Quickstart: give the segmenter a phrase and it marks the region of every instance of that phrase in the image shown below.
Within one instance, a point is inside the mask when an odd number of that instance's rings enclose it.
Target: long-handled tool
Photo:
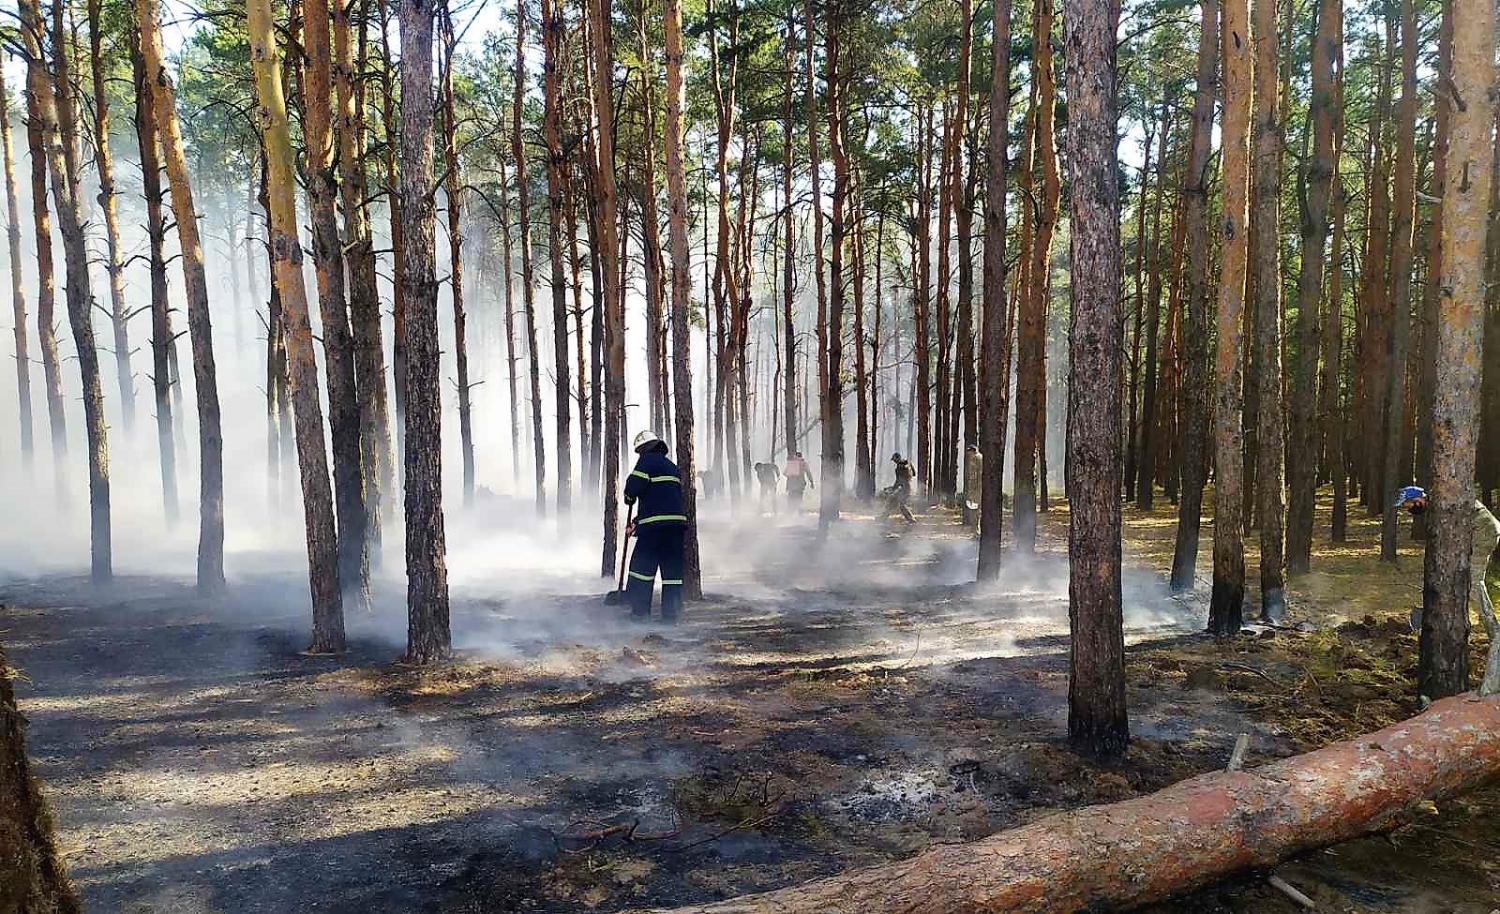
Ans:
[[[625,534],[622,540],[618,586],[616,590],[605,595],[605,605],[617,605],[626,601],[625,578],[628,561],[628,545],[632,529],[634,504],[627,506]]]

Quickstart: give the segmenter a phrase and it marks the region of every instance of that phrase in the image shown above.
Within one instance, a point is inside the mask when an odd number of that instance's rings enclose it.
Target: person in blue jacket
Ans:
[[[624,497],[626,504],[636,506],[635,517],[626,535],[634,535],[636,542],[629,564],[627,590],[633,620],[649,621],[656,574],[660,571],[662,582],[661,616],[665,623],[675,624],[681,612],[684,536],[688,519],[685,514],[681,474],[678,468],[667,456],[668,445],[653,431],[642,431],[634,438],[634,449],[639,456],[634,468],[625,480]]]

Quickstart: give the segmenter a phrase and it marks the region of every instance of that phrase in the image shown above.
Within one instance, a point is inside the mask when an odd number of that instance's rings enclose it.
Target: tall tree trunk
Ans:
[[[643,257],[646,296],[645,323],[647,338],[647,381],[650,427],[663,436],[667,435],[669,422],[668,385],[666,369],[666,318],[664,312],[665,281],[657,197],[656,140],[658,133],[655,87],[658,72],[650,43],[645,0],[642,0],[637,18],[637,36],[642,64],[638,75],[645,140],[641,147],[642,175],[641,195],[642,213]]]
[[[465,507],[472,507],[475,487],[475,463],[466,328],[464,267],[463,252],[464,185],[458,151],[456,108],[453,87],[454,55],[457,43],[451,19],[451,11],[446,0],[441,10],[444,47],[442,74],[443,135],[445,170],[444,192],[446,199],[447,224],[450,255],[449,285],[454,323],[454,347],[463,475],[463,497]]]
[[[784,36],[784,59],[782,123],[783,127],[782,189],[784,242],[782,272],[783,318],[782,322],[783,396],[783,418],[785,433],[786,452],[789,457],[800,452],[800,441],[798,421],[796,373],[797,351],[794,309],[796,249],[792,200],[794,179],[793,136],[793,74],[795,70],[794,21],[792,10],[788,8]]]
[[[516,50],[510,132],[511,153],[515,168],[517,189],[519,242],[522,272],[522,299],[526,325],[535,484],[535,505],[538,516],[545,514],[545,454],[540,373],[540,357],[534,294],[535,286],[531,247],[529,180],[522,132],[524,92],[526,77],[524,54],[527,19],[526,0],[516,0]]]
[[[832,498],[827,491],[830,485],[842,487],[842,466],[838,476],[830,475],[827,428],[841,404],[830,398],[828,370],[829,341],[828,294],[824,270],[824,217],[822,199],[822,162],[819,144],[816,85],[814,64],[816,31],[814,13],[814,0],[806,0],[803,6],[804,18],[804,110],[811,184],[813,233],[812,246],[817,302],[817,363],[819,419],[823,426],[821,444],[824,449],[820,459],[820,529],[824,527],[825,505]],[[835,500],[829,506],[836,512],[838,507]]]
[[[1033,74],[1037,88],[1033,127],[1031,168],[1034,174],[1038,164],[1042,172],[1042,193],[1038,206],[1027,210],[1035,213],[1030,248],[1021,255],[1027,258],[1028,281],[1024,299],[1018,306],[1015,469],[1014,478],[1015,542],[1020,551],[1033,552],[1036,538],[1037,487],[1037,456],[1046,434],[1041,405],[1045,398],[1045,315],[1048,292],[1048,254],[1057,213],[1060,190],[1053,134],[1056,82],[1051,44],[1055,14],[1052,0],[1035,0],[1033,16]],[[1003,460],[1003,454],[987,454],[988,460]]]
[[[1003,479],[1009,387],[1004,367],[1010,344],[1006,318],[1006,243],[1007,129],[1009,114],[1011,3],[993,3],[992,7],[991,78],[987,145],[986,202],[983,218],[984,232],[981,327],[979,418],[980,451],[986,456],[981,469],[980,522],[976,577],[980,583],[997,581],[1000,572],[1003,517]],[[926,292],[919,284],[918,296]]]
[[[42,90],[36,84],[50,79],[40,53],[27,57],[26,120],[37,277],[37,324],[48,410],[51,447],[55,480],[60,500],[67,490],[64,469],[67,452],[66,418],[61,387],[61,365],[56,342],[54,257],[50,208],[47,202],[47,154],[40,103]]]
[[[1371,516],[1379,516],[1395,480],[1385,479],[1384,427],[1388,392],[1387,379],[1392,312],[1389,290],[1391,256],[1394,245],[1395,214],[1388,175],[1390,171],[1388,134],[1391,130],[1391,86],[1396,42],[1392,16],[1385,16],[1385,64],[1381,66],[1375,108],[1377,124],[1371,127],[1372,165],[1366,185],[1367,207],[1366,260],[1362,268],[1361,308],[1363,327],[1363,344],[1361,433],[1364,462],[1361,498]]]
[[[79,197],[81,176],[76,167],[77,155],[67,153],[76,141],[69,85],[63,64],[67,54],[60,23],[59,0],[54,0],[54,81],[42,75],[40,67],[34,68],[30,90],[38,96],[37,106],[45,139],[48,172],[64,250],[67,310],[80,371],[89,461],[89,491],[91,547],[91,580],[98,585],[112,580],[112,548],[107,430],[92,319],[93,300],[90,287],[88,254]],[[22,26],[28,37],[28,54],[41,56],[42,18],[34,0],[22,0],[21,11]]]
[[[174,343],[167,285],[167,268],[164,252],[166,228],[164,219],[157,124],[137,30],[130,38],[135,94],[135,125],[141,165],[143,194],[146,209],[151,325],[152,381],[164,512],[169,525],[176,525],[180,511],[177,485],[169,352]],[[268,378],[267,395],[273,397],[275,390]],[[272,328],[268,324],[268,338]]]
[[[1426,271],[1421,308],[1420,324],[1422,332],[1418,358],[1413,372],[1418,380],[1415,408],[1416,477],[1424,481],[1434,478],[1434,429],[1433,418],[1437,380],[1437,325],[1441,318],[1440,287],[1437,279],[1441,272],[1441,244],[1444,216],[1443,208],[1440,202],[1433,206],[1427,233]],[[1451,109],[1440,92],[1435,106],[1433,139],[1431,150],[1432,171],[1430,197],[1440,201],[1445,194],[1447,155],[1451,125]],[[1441,13],[1437,70],[1439,85],[1452,78],[1453,4],[1444,4]],[[1413,539],[1425,538],[1427,518],[1423,515],[1413,519]]]
[[[125,297],[113,162],[110,143],[110,126],[108,100],[105,90],[104,64],[102,42],[104,30],[101,20],[101,0],[88,0],[87,9],[90,37],[90,57],[93,101],[95,161],[99,179],[99,199],[104,219],[106,246],[105,270],[109,280],[111,299],[111,319],[122,418],[126,436],[133,435],[136,411],[128,325],[130,313]]]
[[[1255,141],[1254,178],[1256,186],[1251,236],[1259,245],[1253,252],[1256,281],[1252,284],[1255,294],[1258,385],[1257,513],[1260,535],[1261,618],[1274,622],[1285,615],[1285,590],[1283,468],[1285,452],[1282,393],[1282,293],[1280,227],[1280,153],[1282,146],[1282,127],[1278,123],[1277,0],[1256,0],[1254,42],[1256,55],[1255,78]],[[1300,456],[1311,461],[1310,452]]]
[[[1208,394],[1209,376],[1208,306],[1210,293],[1208,276],[1210,245],[1207,213],[1209,198],[1209,163],[1214,112],[1215,78],[1219,44],[1219,0],[1202,0],[1193,118],[1186,171],[1180,193],[1184,199],[1184,218],[1187,249],[1186,292],[1181,346],[1185,355],[1182,406],[1181,484],[1170,587],[1175,593],[1193,590],[1201,531],[1202,501],[1208,466],[1207,444],[1210,422]]]
[[[545,61],[544,80],[544,135],[548,152],[547,174],[549,225],[548,233],[552,306],[558,476],[557,491],[557,508],[560,515],[566,516],[571,511],[571,398],[567,342],[566,283],[563,264],[563,235],[565,166],[561,134],[562,103],[560,71],[562,67],[563,23],[558,0],[542,0],[541,13]]]
[[[667,187],[672,306],[671,311],[676,452],[683,488],[684,511],[689,520],[684,540],[683,591],[687,599],[702,599],[702,590],[697,531],[695,462],[694,455],[694,415],[691,380],[691,344],[689,318],[689,295],[692,282],[688,261],[686,176],[683,158],[683,112],[685,101],[683,66],[682,19],[680,0],[663,0],[664,42],[666,62],[666,109],[664,135]]]
[[[950,222],[955,201],[952,192],[952,173],[958,166],[960,138],[963,128],[953,116],[951,109],[945,97],[943,108],[943,139],[938,178],[937,269],[935,300],[936,338],[935,419],[933,454],[935,495],[946,504],[953,494],[950,473],[952,443],[949,438],[952,372],[950,349],[953,335],[951,301],[951,247]]]
[[[932,193],[931,167],[932,159],[932,112],[930,106],[921,109],[918,120],[913,126],[917,151],[918,175],[915,205],[916,226],[913,313],[915,374],[916,470],[923,503],[931,499],[934,480],[931,437],[931,345],[930,284]],[[821,249],[821,231],[813,244],[815,252]],[[986,302],[996,301],[991,295],[1001,285],[988,292]],[[987,261],[986,273],[995,265]],[[997,345],[1005,341],[996,338]]]
[[[313,610],[313,630],[310,653],[341,653],[345,647],[339,561],[333,501],[325,448],[325,434],[299,241],[293,157],[281,69],[270,0],[251,0],[248,6],[251,55],[265,141],[272,259],[281,302],[292,376],[291,391],[295,410],[296,440],[301,479]],[[154,0],[141,0],[142,4],[154,6]]]
[[[395,114],[396,94],[393,73],[395,55],[392,50],[389,34],[391,15],[386,0],[377,0],[381,27],[382,56],[381,75],[381,114],[384,133],[383,154],[392,251],[392,364],[395,417],[395,449],[400,454],[405,454],[406,378],[407,351],[406,336],[406,309],[404,273],[404,219],[398,187],[397,149],[399,144]],[[404,457],[394,462],[398,472],[404,474]],[[522,37],[518,32],[518,53]]]
[[[978,446],[977,433],[973,301],[974,268],[973,257],[973,224],[976,205],[977,159],[977,143],[970,122],[970,101],[973,34],[973,0],[961,0],[961,26],[956,116],[964,131],[960,146],[967,156],[955,159],[953,190],[955,199],[958,242],[957,363],[957,392],[962,408],[961,441],[962,446]],[[962,461],[958,418],[955,413],[952,475],[957,489]],[[994,455],[994,459],[1004,463],[1004,453]]]
[[[446,657],[451,651],[445,529],[442,498],[440,363],[435,270],[435,227],[432,126],[434,110],[432,78],[433,10],[430,0],[401,0],[402,115],[400,204],[405,218],[403,290],[407,307],[406,499],[408,602],[407,661],[424,664]]]
[[[1481,0],[1457,0],[1453,6],[1451,97],[1439,94],[1439,106],[1453,105],[1448,115],[1453,173],[1463,178],[1444,185],[1440,317],[1435,326],[1437,371],[1444,382],[1435,389],[1433,421],[1433,475],[1428,488],[1432,515],[1426,548],[1418,684],[1419,693],[1433,699],[1462,692],[1468,688],[1468,642],[1472,536],[1480,350],[1484,311],[1484,263],[1494,148],[1490,139],[1493,115],[1489,93],[1495,81],[1494,46],[1495,6]],[[1494,689],[1493,672],[1487,669],[1481,693]],[[1487,628],[1494,637],[1493,613],[1480,608]]]
[[[1158,118],[1161,124],[1158,142],[1156,185],[1152,205],[1152,227],[1147,248],[1151,268],[1147,286],[1146,305],[1145,353],[1142,368],[1142,390],[1140,428],[1140,452],[1134,496],[1138,510],[1150,511],[1153,505],[1156,462],[1156,445],[1155,430],[1158,406],[1158,371],[1162,282],[1166,268],[1161,247],[1161,214],[1167,173],[1168,143],[1171,123],[1164,104]]]
[[[200,469],[200,532],[197,581],[200,591],[215,592],[224,587],[224,533],[223,444],[206,275],[192,188],[176,110],[176,92],[164,63],[159,9],[156,0],[137,0],[142,54],[156,116],[157,134],[167,174],[183,266],[185,295],[188,307],[188,330],[193,356],[199,431]],[[291,193],[292,183],[288,176],[287,189]]]
[[[332,127],[332,25],[328,0],[303,0],[303,49],[308,61],[303,85],[304,130],[307,143],[307,186],[328,398],[328,419],[332,442],[332,466],[337,522],[340,583],[346,596],[358,609],[369,609],[369,545],[367,540],[360,421],[353,348],[344,283],[343,246],[337,219],[338,178],[335,161],[335,138]]]
[[[1222,258],[1217,311],[1218,347],[1216,358],[1214,426],[1216,475],[1213,585],[1208,629],[1217,637],[1235,637],[1242,626],[1245,585],[1244,527],[1243,506],[1244,472],[1242,354],[1247,273],[1250,172],[1248,158],[1250,135],[1252,80],[1248,0],[1225,0],[1221,26],[1223,62],[1224,119],[1222,128],[1224,171],[1222,234]]]
[[[17,378],[19,442],[25,469],[30,472],[34,454],[32,400],[30,386],[30,361],[23,271],[13,145],[9,115],[10,103],[4,80],[4,73],[0,70],[0,143],[3,147],[3,162],[5,183],[7,220],[6,229],[13,308],[15,354]]]
[[[600,262],[603,297],[595,305],[604,311],[606,355],[604,361],[604,423],[602,449],[604,514],[601,576],[613,577],[615,569],[619,503],[618,488],[625,404],[624,345],[624,305],[620,282],[620,245],[617,232],[618,212],[615,166],[612,43],[610,34],[611,0],[589,0],[587,19],[595,78],[592,85],[594,106],[599,126],[596,148],[595,186],[597,190],[599,250],[595,253]]]
[[[1407,400],[1407,357],[1410,335],[1415,207],[1415,142],[1417,107],[1416,67],[1418,35],[1414,0],[1401,0],[1401,70],[1402,94],[1397,110],[1397,150],[1393,184],[1390,290],[1391,315],[1387,345],[1386,376],[1383,380],[1386,402],[1386,419],[1381,450],[1387,489],[1404,482],[1400,475],[1408,440],[1403,433]],[[1379,490],[1374,496],[1383,506],[1381,561],[1396,562],[1399,513],[1388,492]]]
[[[820,535],[826,535],[829,527],[839,519],[844,482],[843,375],[842,357],[844,306],[844,244],[848,232],[847,211],[849,201],[850,163],[845,149],[843,95],[848,76],[839,68],[848,64],[841,59],[839,35],[843,25],[844,11],[835,0],[826,8],[825,45],[825,73],[830,154],[834,167],[834,182],[831,199],[829,288],[827,318],[827,379],[824,404],[819,525]]]
[[[512,238],[510,208],[510,189],[505,161],[501,159],[498,165],[500,182],[499,195],[499,214],[502,245],[503,293],[503,312],[508,388],[508,401],[511,437],[510,458],[513,482],[519,492],[521,465],[521,451],[519,404],[520,395],[517,372],[518,357],[516,352],[513,259],[514,250]]]
[[[333,15],[335,63],[334,74],[337,91],[340,189],[344,221],[343,245],[348,266],[348,296],[354,351],[355,386],[358,396],[365,530],[372,561],[378,561],[381,540],[383,502],[393,496],[394,477],[376,258],[367,203],[368,189],[364,143],[365,129],[363,91],[355,86],[365,59],[366,16],[361,13],[359,61],[351,54],[350,13],[354,3],[335,0]]]
[[[1123,755],[1128,740],[1125,683],[1121,578],[1120,426],[1121,292],[1120,200],[1116,174],[1116,8],[1111,0],[1082,0],[1065,15],[1067,92],[1070,122],[1067,134],[1074,226],[1072,238],[1073,290],[1069,399],[1071,517],[1069,534],[1071,642],[1069,692],[1069,740],[1076,748],[1104,756]]]
[[[1339,437],[1332,410],[1327,408],[1338,382],[1336,344],[1325,342],[1330,328],[1318,326],[1323,303],[1330,202],[1335,173],[1334,123],[1343,102],[1335,93],[1335,63],[1343,0],[1318,0],[1316,28],[1312,43],[1309,118],[1313,135],[1313,155],[1302,181],[1301,255],[1298,282],[1298,314],[1295,331],[1299,351],[1291,379],[1290,404],[1289,453],[1299,456],[1287,464],[1289,491],[1286,543],[1286,569],[1294,574],[1310,570],[1319,447],[1319,429],[1334,431],[1330,438]],[[1315,410],[1319,350],[1335,366],[1331,375],[1325,367],[1322,417],[1320,422]],[[1336,301],[1330,306],[1332,323],[1339,323]],[[1334,270],[1338,271],[1339,251],[1334,250]]]

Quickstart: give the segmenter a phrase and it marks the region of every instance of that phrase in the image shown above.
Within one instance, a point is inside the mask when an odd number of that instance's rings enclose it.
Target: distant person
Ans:
[[[1500,523],[1480,500],[1475,499],[1473,507],[1473,524],[1471,554],[1471,577],[1470,600],[1480,611],[1484,619],[1494,614],[1494,608],[1485,583],[1490,560],[1500,540]],[[1428,498],[1423,488],[1415,485],[1405,487],[1398,492],[1395,504],[1397,508],[1404,508],[1414,516],[1423,515]],[[1412,626],[1414,631],[1420,631],[1421,616],[1419,610],[1412,614]]]
[[[719,473],[712,468],[708,468],[698,473],[701,482],[704,501],[711,501],[716,500],[721,490],[721,478]]]
[[[961,517],[964,524],[977,530],[979,517],[982,488],[983,456],[976,444],[970,444],[965,447],[964,491],[961,502]]]
[[[786,481],[789,508],[794,512],[801,510],[805,490],[814,487],[809,467],[801,452],[792,452],[786,463],[784,473]]]
[[[759,485],[760,502],[759,509],[761,514],[769,513],[776,513],[776,490],[781,475],[780,471],[774,463],[770,462],[755,463],[754,467]]]
[[[636,543],[630,559],[627,590],[633,621],[650,620],[655,578],[660,569],[662,584],[661,616],[664,623],[675,624],[680,614],[683,567],[684,534],[687,523],[680,470],[668,457],[668,445],[653,432],[643,430],[634,438],[634,449],[639,457],[624,486],[624,499],[627,505],[640,504],[626,535],[635,537]]]
[[[908,523],[916,523],[908,507],[912,489],[912,484],[915,474],[913,466],[897,451],[892,456],[891,460],[894,466],[894,483],[883,491],[887,501],[885,516],[889,516],[898,511]]]

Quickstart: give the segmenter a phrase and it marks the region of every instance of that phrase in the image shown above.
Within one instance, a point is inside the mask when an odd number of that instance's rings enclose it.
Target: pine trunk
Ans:
[[[434,107],[432,71],[434,9],[430,0],[401,0],[402,122],[401,136],[400,201],[407,228],[403,235],[403,293],[407,306],[406,497],[406,550],[408,585],[408,662],[423,664],[443,659],[451,652],[445,525],[442,505],[441,382],[435,267],[435,224],[432,139]]]
[[[332,468],[337,524],[340,582],[346,598],[358,609],[369,610],[369,547],[366,532],[360,418],[351,330],[345,295],[343,252],[337,217],[338,183],[332,116],[332,26],[329,0],[303,0],[303,49],[307,59],[303,88],[304,129],[307,146],[307,188],[328,400],[328,419],[332,442]]]
[[[1282,392],[1282,294],[1280,226],[1280,175],[1281,127],[1278,121],[1277,0],[1256,0],[1254,38],[1256,53],[1254,195],[1251,236],[1258,244],[1253,252],[1255,329],[1258,369],[1256,507],[1260,538],[1261,619],[1278,622],[1285,615],[1284,504],[1283,462],[1285,457]],[[1298,456],[1311,461],[1310,452]]]
[[[991,83],[989,97],[989,126],[987,142],[986,203],[983,219],[984,231],[981,327],[979,417],[980,452],[987,457],[982,464],[977,579],[980,583],[997,581],[1000,572],[1004,497],[1002,492],[1009,388],[1004,365],[1010,344],[1006,318],[1006,243],[1007,129],[1009,113],[1011,3],[993,3],[992,12]],[[919,376],[924,362],[918,360]],[[917,295],[924,294],[920,282]]]
[[[843,326],[845,301],[844,248],[848,231],[847,209],[849,204],[850,164],[845,148],[843,99],[845,75],[839,67],[847,65],[839,43],[843,12],[836,0],[826,8],[825,47],[825,74],[830,155],[834,168],[834,182],[832,190],[829,249],[830,259],[826,337],[827,363],[823,424],[819,534],[826,535],[831,525],[839,520],[844,481],[843,388]]]
[[[689,520],[684,542],[683,591],[687,599],[702,599],[696,506],[696,467],[694,455],[694,413],[691,378],[690,293],[692,282],[688,257],[688,205],[683,148],[685,93],[683,67],[682,11],[679,0],[663,0],[663,12],[666,65],[666,109],[664,137],[667,178],[668,219],[671,266],[671,311],[673,386],[677,462],[683,485],[684,510]]]
[[[1469,598],[1471,591],[1471,556],[1481,343],[1485,310],[1484,268],[1494,150],[1490,136],[1494,116],[1488,94],[1495,81],[1494,44],[1495,8],[1483,0],[1456,0],[1453,6],[1450,97],[1440,96],[1439,106],[1448,106],[1449,148],[1454,174],[1463,178],[1444,185],[1440,317],[1436,324],[1436,370],[1444,382],[1435,389],[1433,421],[1433,475],[1428,488],[1431,519],[1426,547],[1418,683],[1419,694],[1435,699],[1468,689]],[[1493,643],[1497,633],[1493,611],[1479,607]],[[1495,669],[1486,669],[1481,695],[1495,691]]]
[[[1224,172],[1221,269],[1217,312],[1218,350],[1216,355],[1214,427],[1216,473],[1213,582],[1208,629],[1214,636],[1223,638],[1236,636],[1242,626],[1245,585],[1244,524],[1243,357],[1247,272],[1250,171],[1248,158],[1251,127],[1252,68],[1248,0],[1225,0],[1221,25],[1223,64],[1224,118],[1222,127]]]
[[[1152,229],[1146,246],[1151,267],[1147,285],[1146,306],[1145,352],[1142,368],[1142,397],[1140,435],[1140,453],[1136,480],[1135,499],[1138,510],[1150,511],[1153,506],[1156,470],[1156,431],[1158,406],[1158,382],[1162,280],[1169,271],[1162,255],[1161,234],[1162,206],[1166,181],[1170,124],[1169,115],[1164,106],[1159,115],[1160,127],[1156,167],[1156,183],[1152,207]]]
[[[454,327],[454,350],[462,461],[462,489],[464,507],[472,507],[475,484],[475,462],[468,358],[462,224],[464,216],[464,184],[458,152],[457,125],[453,86],[454,55],[457,45],[448,2],[444,0],[441,12],[444,49],[442,72],[443,140],[445,171],[444,187],[450,260],[449,285]]]
[[[198,560],[198,588],[205,592],[217,592],[224,587],[224,527],[223,444],[206,272],[189,173],[176,110],[176,93],[165,65],[157,0],[138,0],[142,53],[156,117],[157,134],[167,174],[183,266],[188,316],[188,334],[192,348],[199,430],[200,470],[200,534]]]
[[[1112,0],[1082,0],[1065,18],[1067,95],[1069,100],[1068,161],[1071,171],[1073,230],[1072,238],[1073,298],[1070,337],[1069,424],[1069,470],[1072,515],[1069,529],[1071,642],[1069,690],[1069,741],[1077,749],[1111,758],[1123,754],[1128,740],[1125,683],[1121,578],[1121,504],[1118,493],[1122,456],[1120,448],[1121,287],[1120,198],[1117,182],[1116,25]]]
[[[19,441],[25,469],[29,472],[32,466],[34,447],[33,439],[34,429],[30,383],[30,362],[26,304],[20,240],[20,228],[13,146],[9,114],[10,102],[3,75],[0,71],[0,143],[3,147],[3,162],[5,183],[7,220],[6,231],[13,305],[15,355],[17,376]]]
[[[136,412],[134,384],[128,326],[130,313],[125,296],[113,161],[110,142],[110,125],[108,99],[105,90],[104,59],[102,44],[104,31],[101,19],[101,0],[88,0],[87,9],[90,37],[90,58],[92,83],[95,161],[99,180],[99,201],[103,212],[106,246],[105,271],[109,280],[111,299],[110,319],[112,327],[122,420],[127,437],[133,435]]]
[[[291,390],[295,414],[295,434],[303,500],[313,612],[313,631],[309,653],[338,653],[345,649],[339,561],[333,501],[325,448],[325,432],[299,243],[293,151],[270,0],[251,0],[248,6],[251,53],[267,157],[271,255],[280,298],[292,379]],[[140,0],[145,5],[154,5],[154,0]]]
[[[1210,156],[1219,37],[1219,0],[1204,0],[1200,5],[1201,18],[1192,127],[1186,171],[1180,193],[1183,197],[1187,263],[1185,302],[1181,335],[1184,356],[1183,377],[1180,486],[1177,523],[1170,586],[1175,593],[1194,589],[1202,521],[1202,502],[1208,467],[1207,444],[1210,430],[1208,321],[1210,240],[1208,218]]]
[[[79,197],[81,176],[76,166],[77,155],[67,153],[76,141],[69,82],[65,81],[62,63],[67,57],[60,24],[60,0],[54,0],[54,47],[58,55],[54,66],[55,82],[45,78],[33,80],[31,91],[38,94],[38,109],[47,143],[48,172],[64,250],[66,305],[80,373],[88,452],[91,556],[91,581],[98,585],[112,580],[112,548],[108,441],[101,382],[92,321],[93,300],[89,281],[89,260]],[[23,0],[20,11],[23,25],[30,20],[28,53],[40,55],[41,15],[33,0]]]
[[[335,0],[333,11],[335,65],[334,74],[337,91],[340,189],[344,221],[343,243],[348,267],[348,297],[354,352],[355,386],[358,396],[361,463],[363,467],[365,534],[372,562],[379,559],[384,501],[393,497],[394,475],[381,312],[376,257],[367,201],[368,189],[364,143],[365,127],[362,83],[355,85],[363,68],[366,24],[362,14],[360,26],[360,53],[358,63],[352,53],[350,15],[353,4]]]
[[[135,122],[145,206],[150,291],[152,383],[164,511],[169,526],[177,523],[180,510],[177,483],[169,352],[174,343],[167,282],[167,267],[164,252],[166,229],[164,218],[156,118],[137,31],[131,38],[132,65],[136,93]],[[268,382],[267,395],[272,396],[275,390]]]
[[[26,120],[37,277],[37,313],[38,335],[48,410],[50,436],[55,482],[60,501],[64,500],[67,489],[64,470],[67,453],[66,417],[61,389],[61,367],[56,338],[54,257],[51,214],[47,201],[47,156],[40,102],[43,89],[37,86],[50,78],[40,55],[32,55],[27,62]]]
[[[558,480],[556,497],[558,513],[564,517],[571,512],[571,398],[567,338],[566,282],[564,272],[563,230],[565,173],[561,131],[562,107],[560,71],[562,67],[563,23],[558,0],[542,0],[541,11],[545,62],[544,79],[544,136],[548,152],[547,171],[549,225],[548,237],[552,310]]]
[[[526,325],[535,487],[535,505],[538,516],[544,515],[546,510],[545,479],[545,453],[540,372],[540,357],[534,292],[535,286],[531,246],[530,209],[530,191],[522,130],[524,93],[526,74],[524,58],[527,19],[526,0],[516,0],[516,48],[510,141],[512,158],[515,166],[518,209],[518,228],[522,273],[522,299]]]

